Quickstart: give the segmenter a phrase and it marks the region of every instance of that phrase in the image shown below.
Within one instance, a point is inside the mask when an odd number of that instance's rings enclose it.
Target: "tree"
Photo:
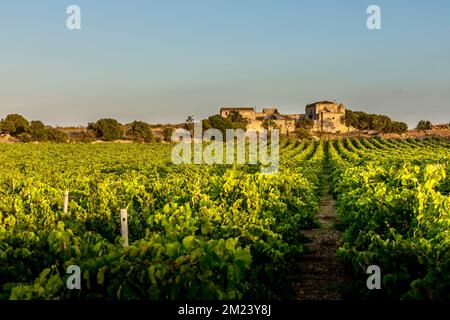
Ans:
[[[91,131],[87,130],[89,131],[83,131],[77,136],[76,140],[80,142],[91,142],[95,141],[95,134]]]
[[[393,121],[391,125],[391,127],[390,131],[398,134],[406,132],[408,130],[408,126],[407,124],[403,122]]]
[[[23,133],[28,133],[30,129],[30,125],[28,121],[22,116],[17,114],[9,114],[5,119],[1,121],[1,132],[4,133],[8,133],[13,136],[17,136]]]
[[[204,133],[206,131],[213,128],[212,127],[210,120],[209,122],[209,119],[205,119],[203,120],[202,121],[202,129]]]
[[[357,118],[359,127],[363,130],[370,130],[372,121],[371,120],[371,115],[368,114],[363,112],[357,112]]]
[[[189,115],[186,120],[184,124],[183,123],[183,128],[186,130],[190,131],[192,133],[194,130],[194,120],[193,116]]]
[[[233,123],[230,119],[229,117],[225,118],[219,115],[212,115],[214,116],[210,116],[207,120],[202,121],[202,123],[204,130],[211,129],[216,129],[221,131],[224,138],[226,135],[226,130],[229,129],[237,129]],[[238,127],[238,124],[235,125]]]
[[[97,138],[107,141],[119,140],[122,136],[122,126],[117,120],[113,119],[101,119],[94,123],[89,123],[88,129],[94,132]]]
[[[17,134],[17,138],[21,141],[20,142],[28,143],[26,142],[31,142],[33,141],[33,137],[28,133],[24,132],[18,135]]]
[[[265,129],[269,132],[270,132],[274,129],[278,129],[278,127],[273,120],[267,120],[267,119],[263,121],[262,126]]]
[[[30,126],[30,130],[31,138],[35,141],[47,141],[49,137],[49,133],[44,124],[40,121],[31,121]]]
[[[167,127],[166,126],[163,130],[163,137],[165,141],[170,142],[171,142],[172,138],[173,130],[174,132],[173,128]]]
[[[416,130],[422,131],[426,133],[426,130],[430,130],[432,129],[432,125],[430,121],[422,120],[420,120],[416,128]]]
[[[57,129],[53,128],[50,128],[45,131],[47,131],[48,141],[50,141],[58,143],[64,143],[68,141],[68,137],[67,134]]]
[[[233,111],[225,118],[218,114],[211,116],[207,119],[202,120],[202,125],[203,131],[210,129],[217,129],[221,131],[224,137],[226,136],[226,130],[231,129],[239,129],[246,130],[248,123],[247,119],[243,118],[241,114],[237,111]]]
[[[302,118],[298,123],[298,127],[301,128],[308,130],[311,130],[314,126],[314,120],[306,118]]]
[[[401,122],[392,121],[389,117],[384,115],[368,114],[364,112],[347,110],[344,118],[344,122],[346,126],[355,128],[359,130],[372,130],[385,133],[401,133],[406,132],[408,128],[405,123]]]
[[[368,114],[363,112],[356,111],[352,111],[348,109],[346,111],[345,118],[345,122],[346,126],[351,127],[353,127],[359,130],[366,130],[370,129],[370,126],[372,122],[371,119],[371,115]]]
[[[382,115],[369,115],[369,129],[374,130],[380,132],[388,133],[390,131],[391,127],[391,120],[389,117]]]
[[[131,123],[130,128],[127,133],[128,136],[132,137],[134,141],[145,142],[150,142],[152,138],[152,132],[149,125],[147,123],[140,121],[133,121],[135,122]]]
[[[248,124],[248,120],[243,117],[238,111],[234,110],[229,113],[226,119],[228,119],[232,124],[232,128],[235,129],[241,129],[245,130],[246,129]]]

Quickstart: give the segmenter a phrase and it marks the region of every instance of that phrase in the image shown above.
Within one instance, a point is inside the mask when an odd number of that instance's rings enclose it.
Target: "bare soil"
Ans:
[[[335,207],[336,203],[332,196],[328,190],[328,184],[324,188],[320,203],[318,218],[321,226],[315,229],[307,230],[300,232],[311,240],[306,246],[308,252],[299,262],[302,275],[301,278],[293,283],[293,289],[296,300],[339,300],[343,299],[342,287],[348,280],[345,274],[344,269],[337,257],[336,252],[341,245],[341,241],[342,233],[338,231],[335,227],[339,222],[336,213]]]

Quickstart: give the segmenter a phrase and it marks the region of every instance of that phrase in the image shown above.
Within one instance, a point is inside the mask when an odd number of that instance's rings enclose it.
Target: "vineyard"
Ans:
[[[171,144],[36,144],[0,145],[0,299],[267,299],[296,298],[291,289],[292,274],[302,277],[301,259],[307,252],[308,239],[300,231],[321,227],[317,216],[325,182],[337,202],[336,209],[343,237],[337,256],[352,277],[351,292],[359,298],[383,296],[395,299],[450,299],[450,141],[435,139],[392,140],[351,138],[331,141],[307,141],[285,140],[280,145],[280,170],[274,174],[262,174],[259,165],[174,165],[171,160]],[[371,265],[379,265],[383,279],[382,289],[375,292],[366,290],[366,268]],[[81,290],[67,289],[68,267],[76,265],[81,269]],[[126,208],[128,215],[129,246],[123,245],[120,211]]]

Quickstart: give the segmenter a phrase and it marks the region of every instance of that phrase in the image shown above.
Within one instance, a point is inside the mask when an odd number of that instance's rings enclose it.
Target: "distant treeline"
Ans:
[[[57,129],[53,128],[49,126],[45,126],[41,121],[32,121],[30,122],[20,115],[16,114],[10,114],[4,119],[0,121],[0,132],[3,134],[8,134],[19,139],[20,141],[24,142],[41,141],[64,142],[68,140],[67,134]]]
[[[346,126],[355,128],[356,129],[364,131],[371,130],[376,131],[382,133],[405,133],[408,129],[408,125],[405,123],[391,120],[388,116],[383,115],[371,114],[359,111],[352,111],[347,109],[345,116],[345,122]]]
[[[141,121],[135,121],[129,124],[125,125],[120,124],[116,119],[101,119],[96,122],[88,124],[88,131],[84,133],[83,141],[100,139],[106,141],[122,140],[120,139],[131,140],[137,142],[145,142],[160,141],[161,137],[154,137],[151,127],[148,123]],[[166,141],[171,141],[172,133],[174,129],[170,127],[166,127],[162,130],[162,138]]]
[[[120,140],[129,140],[137,142],[170,141],[174,130],[173,126],[163,126],[159,135],[155,136],[152,131],[153,126],[145,122],[137,121],[124,125],[113,119],[101,119],[96,122],[89,123],[86,129],[82,129],[76,132],[48,126],[37,120],[29,121],[19,114],[10,114],[0,121],[0,133],[10,135],[24,142],[40,141],[45,142],[66,142],[70,141],[91,142],[97,140],[109,141]],[[353,111],[346,109],[345,124],[350,127],[363,131],[375,131],[379,133],[405,133],[409,128],[406,123],[391,120],[388,116],[372,114],[359,111]],[[216,128],[224,133],[228,129],[245,129],[248,123],[238,112],[233,112],[226,118],[216,115],[211,116],[207,119],[202,120],[203,129]],[[311,120],[307,120],[298,123],[293,136],[301,139],[311,137],[310,130],[313,124]],[[193,131],[194,125],[194,118],[190,115],[182,126],[186,130]],[[421,120],[415,130],[430,130],[432,126],[430,122]],[[275,124],[270,121],[265,121],[262,126],[267,129],[276,128]],[[71,133],[70,137],[67,132]]]
[[[35,120],[30,122],[22,116],[17,114],[10,114],[4,119],[0,121],[0,134],[7,134],[18,139],[22,142],[32,142],[36,141],[43,142],[56,142],[61,143],[70,141],[91,142],[97,140],[109,141],[120,140],[130,140],[138,142],[144,142],[159,141],[161,137],[154,137],[150,125],[141,121],[136,121],[126,125],[120,124],[116,119],[101,119],[94,123],[89,123],[87,129],[77,133],[73,136],[69,137],[67,133],[61,129],[47,126],[40,121]],[[170,141],[174,129],[167,127],[162,130],[162,139]]]

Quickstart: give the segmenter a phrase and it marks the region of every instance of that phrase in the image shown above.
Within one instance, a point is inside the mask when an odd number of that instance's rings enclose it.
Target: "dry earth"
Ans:
[[[343,299],[342,286],[348,280],[345,274],[344,269],[337,257],[336,252],[341,245],[341,232],[335,229],[335,225],[339,222],[336,214],[335,201],[329,192],[327,186],[320,201],[320,205],[318,217],[321,226],[315,229],[302,231],[302,233],[312,241],[306,245],[308,252],[299,263],[301,264],[302,275],[302,279],[293,283],[293,289],[296,299],[301,300],[339,300]]]

